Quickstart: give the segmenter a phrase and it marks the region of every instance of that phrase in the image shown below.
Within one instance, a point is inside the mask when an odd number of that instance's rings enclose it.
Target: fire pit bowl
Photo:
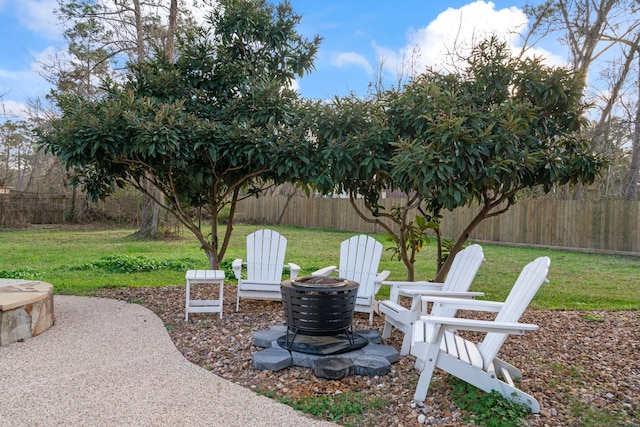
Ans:
[[[307,276],[281,282],[282,299],[287,328],[286,343],[288,348],[297,335],[324,336],[332,336],[345,333],[351,342],[351,328],[359,284],[342,278],[332,277],[318,277]]]

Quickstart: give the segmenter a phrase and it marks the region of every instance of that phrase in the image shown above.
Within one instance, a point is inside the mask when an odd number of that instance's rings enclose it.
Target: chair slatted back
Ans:
[[[275,231],[268,229],[262,229],[248,235],[246,240],[247,258],[247,281],[255,280],[273,282],[280,282],[282,277],[285,256],[287,244],[287,239]]]
[[[508,296],[502,308],[498,313],[495,319],[496,322],[518,322],[520,318],[534,297],[540,287],[546,279],[550,265],[550,261],[549,257],[540,257],[525,266],[520,274]],[[478,347],[482,355],[485,364],[484,368],[487,369],[506,339],[509,334],[499,333],[488,333]]]
[[[483,248],[477,244],[473,244],[456,254],[446,278],[443,284],[443,290],[458,292],[466,292],[471,285],[484,259]]]
[[[443,291],[456,292],[466,292],[470,287],[484,259],[483,249],[480,245],[476,244],[467,247],[456,255],[442,287]],[[452,317],[456,315],[456,308],[448,305],[437,305],[433,310],[431,314],[435,316]]]
[[[339,273],[339,277],[359,283],[358,297],[368,298],[375,294],[375,278],[377,274],[380,260],[382,253],[383,245],[371,236],[359,235],[350,238],[341,243]]]

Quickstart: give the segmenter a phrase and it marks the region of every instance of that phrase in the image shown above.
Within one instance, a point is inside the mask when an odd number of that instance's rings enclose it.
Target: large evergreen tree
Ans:
[[[475,48],[465,71],[448,74],[429,71],[413,79],[399,91],[388,91],[378,99],[379,107],[372,108],[369,101],[349,104],[351,113],[345,120],[336,120],[339,114],[317,116],[316,131],[321,145],[326,172],[317,179],[317,184],[327,192],[336,187],[349,193],[352,199],[363,195],[366,211],[358,210],[360,216],[383,227],[396,243],[398,256],[407,266],[409,280],[413,280],[413,261],[430,228],[437,231],[437,223],[446,212],[465,205],[478,204],[479,212],[458,236],[454,236],[450,254],[454,255],[462,248],[469,235],[482,220],[506,212],[523,189],[538,188],[547,193],[556,185],[593,182],[605,162],[593,152],[590,142],[577,136],[585,121],[583,114],[585,107],[581,102],[582,78],[562,68],[546,67],[540,59],[519,60],[510,56],[504,44],[493,39],[484,42]],[[391,212],[384,212],[377,201],[384,187],[402,190],[408,197]],[[436,280],[443,282],[454,256],[448,256],[439,270]],[[334,104],[335,110],[341,110],[343,102]],[[409,211],[419,212],[413,221]]]
[[[311,70],[320,39],[308,40],[297,34],[296,27],[300,19],[287,2],[275,6],[263,0],[221,0],[210,15],[208,28],[196,28],[179,38],[175,62],[160,47],[151,58],[130,63],[126,83],[108,83],[101,97],[96,100],[76,95],[58,95],[57,102],[63,114],[42,137],[43,145],[75,172],[75,179],[94,198],[103,198],[111,194],[118,185],[130,184],[151,196],[144,181],[149,178],[165,198],[159,201],[199,239],[212,268],[218,268],[224,256],[231,233],[236,204],[243,194],[261,191],[265,182],[280,182],[300,179],[303,174],[308,174],[310,151],[313,147],[298,119],[301,109],[297,94],[290,86],[293,79]],[[218,215],[225,206],[230,206],[229,220],[221,242],[218,233]],[[203,230],[193,211],[201,208],[208,214],[211,229]]]

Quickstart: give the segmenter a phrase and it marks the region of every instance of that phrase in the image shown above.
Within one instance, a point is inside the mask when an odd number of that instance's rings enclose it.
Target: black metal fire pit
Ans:
[[[290,349],[297,335],[316,336],[337,336],[343,334],[348,338],[349,345],[353,345],[352,323],[355,305],[359,284],[342,278],[330,277],[313,277],[307,276],[281,282],[281,288],[283,305],[287,328],[287,333],[284,340],[285,346]]]

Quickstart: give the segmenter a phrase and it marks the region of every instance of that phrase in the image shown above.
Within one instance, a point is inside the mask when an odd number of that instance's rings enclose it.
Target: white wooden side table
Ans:
[[[186,294],[185,321],[188,321],[189,313],[220,313],[220,319],[222,319],[223,293],[225,273],[221,270],[188,270],[185,277],[186,281]],[[190,295],[191,291],[191,286],[197,284],[217,284],[219,287],[219,299],[205,300],[193,300]]]

